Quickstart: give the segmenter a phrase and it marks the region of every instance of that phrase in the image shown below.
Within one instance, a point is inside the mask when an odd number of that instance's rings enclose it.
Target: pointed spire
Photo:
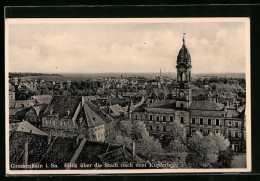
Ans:
[[[183,36],[183,45],[185,45],[185,40],[184,38],[186,34],[184,31]]]

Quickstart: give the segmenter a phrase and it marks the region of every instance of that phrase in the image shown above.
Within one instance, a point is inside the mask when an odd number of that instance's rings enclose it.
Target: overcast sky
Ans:
[[[114,23],[96,22],[74,23],[64,22],[60,23],[56,23],[41,23],[37,24],[25,23],[10,23],[8,31],[8,42],[9,70],[12,72],[35,72],[58,73],[95,73],[118,72],[159,72],[160,68],[164,72],[176,72],[176,59],[179,51],[182,45],[182,33],[186,32],[186,45],[191,54],[192,66],[192,73],[245,73],[245,23],[239,22],[192,22],[140,23]]]

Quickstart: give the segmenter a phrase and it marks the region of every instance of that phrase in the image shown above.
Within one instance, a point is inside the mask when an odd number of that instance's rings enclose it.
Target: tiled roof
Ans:
[[[121,108],[118,104],[114,104],[116,105],[112,105],[108,107],[113,111],[113,113],[117,116],[121,115],[120,114],[120,113],[124,113],[125,112],[122,108],[122,106]]]
[[[191,112],[190,110],[191,116],[202,117],[211,117],[220,118],[224,117],[224,111],[219,110],[221,111],[207,110],[191,110]]]
[[[66,97],[58,96],[56,97],[54,97],[48,107],[44,114],[45,116],[50,115],[50,110],[53,110],[52,115],[57,115],[61,118],[65,117],[68,118],[72,118],[81,100],[80,97],[74,97],[70,96]],[[70,112],[69,116],[67,115],[67,111],[71,111]]]
[[[145,103],[135,108],[136,109],[132,112],[145,112],[145,108],[147,107],[147,103],[146,105]]]
[[[63,167],[64,163],[69,163],[71,159],[77,148],[76,142],[76,138],[57,137],[54,137],[53,140],[54,140],[47,152],[44,156],[41,161],[41,163],[54,163],[58,165],[59,167]]]
[[[37,103],[40,103],[43,104],[41,103],[48,104],[50,103],[52,99],[52,95],[36,95],[31,97],[39,102]]]
[[[88,106],[89,105],[85,103],[83,107],[84,111],[87,124],[88,127],[95,127],[100,125],[105,124],[104,120],[94,111]]]
[[[98,155],[105,153],[108,151],[111,151],[115,149],[117,149],[121,146],[115,146],[117,145],[112,146],[108,144],[110,143],[94,142],[87,141],[83,147],[81,152],[76,160],[76,163],[101,163],[100,158],[99,160]]]
[[[19,126],[13,126],[16,127],[14,131],[13,129],[12,131],[23,132],[34,134],[41,135],[47,135],[47,134],[35,127],[28,122],[27,121],[23,121],[23,122],[16,123],[12,123],[12,124],[16,124]]]
[[[227,109],[226,114],[226,118],[238,118],[240,116],[239,112],[235,109]]]
[[[147,108],[161,108],[170,109],[174,109],[176,106],[176,101],[174,100],[169,100],[165,99],[167,100],[162,100],[158,102],[153,103],[147,106]]]
[[[206,100],[196,101],[194,100],[191,105],[191,110],[222,110],[223,108],[218,104],[217,104],[214,102],[210,100]]]

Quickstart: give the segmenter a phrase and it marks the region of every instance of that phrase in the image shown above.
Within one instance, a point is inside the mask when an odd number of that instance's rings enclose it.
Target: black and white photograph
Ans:
[[[11,175],[16,174],[104,174],[139,173],[178,173],[251,172],[251,129],[250,62],[250,18],[227,18],[58,18],[18,18],[5,18],[5,49],[6,121],[6,173]]]

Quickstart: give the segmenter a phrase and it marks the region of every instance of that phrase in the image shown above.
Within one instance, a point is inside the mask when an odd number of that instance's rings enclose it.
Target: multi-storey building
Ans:
[[[228,104],[221,104],[211,99],[210,95],[200,100],[192,100],[191,77],[191,56],[185,44],[185,41],[183,37],[183,44],[177,57],[177,74],[176,99],[165,99],[148,105],[144,110],[140,109],[136,109],[132,114],[132,119],[140,120],[143,116],[149,133],[158,137],[168,134],[173,131],[173,126],[174,122],[178,122],[185,127],[188,135],[190,135],[194,132],[199,131],[204,134],[215,133],[220,133],[229,138],[233,150],[240,152],[245,151],[245,143],[246,139],[245,128],[245,119],[244,115],[245,111],[245,106],[237,108],[228,107]]]

